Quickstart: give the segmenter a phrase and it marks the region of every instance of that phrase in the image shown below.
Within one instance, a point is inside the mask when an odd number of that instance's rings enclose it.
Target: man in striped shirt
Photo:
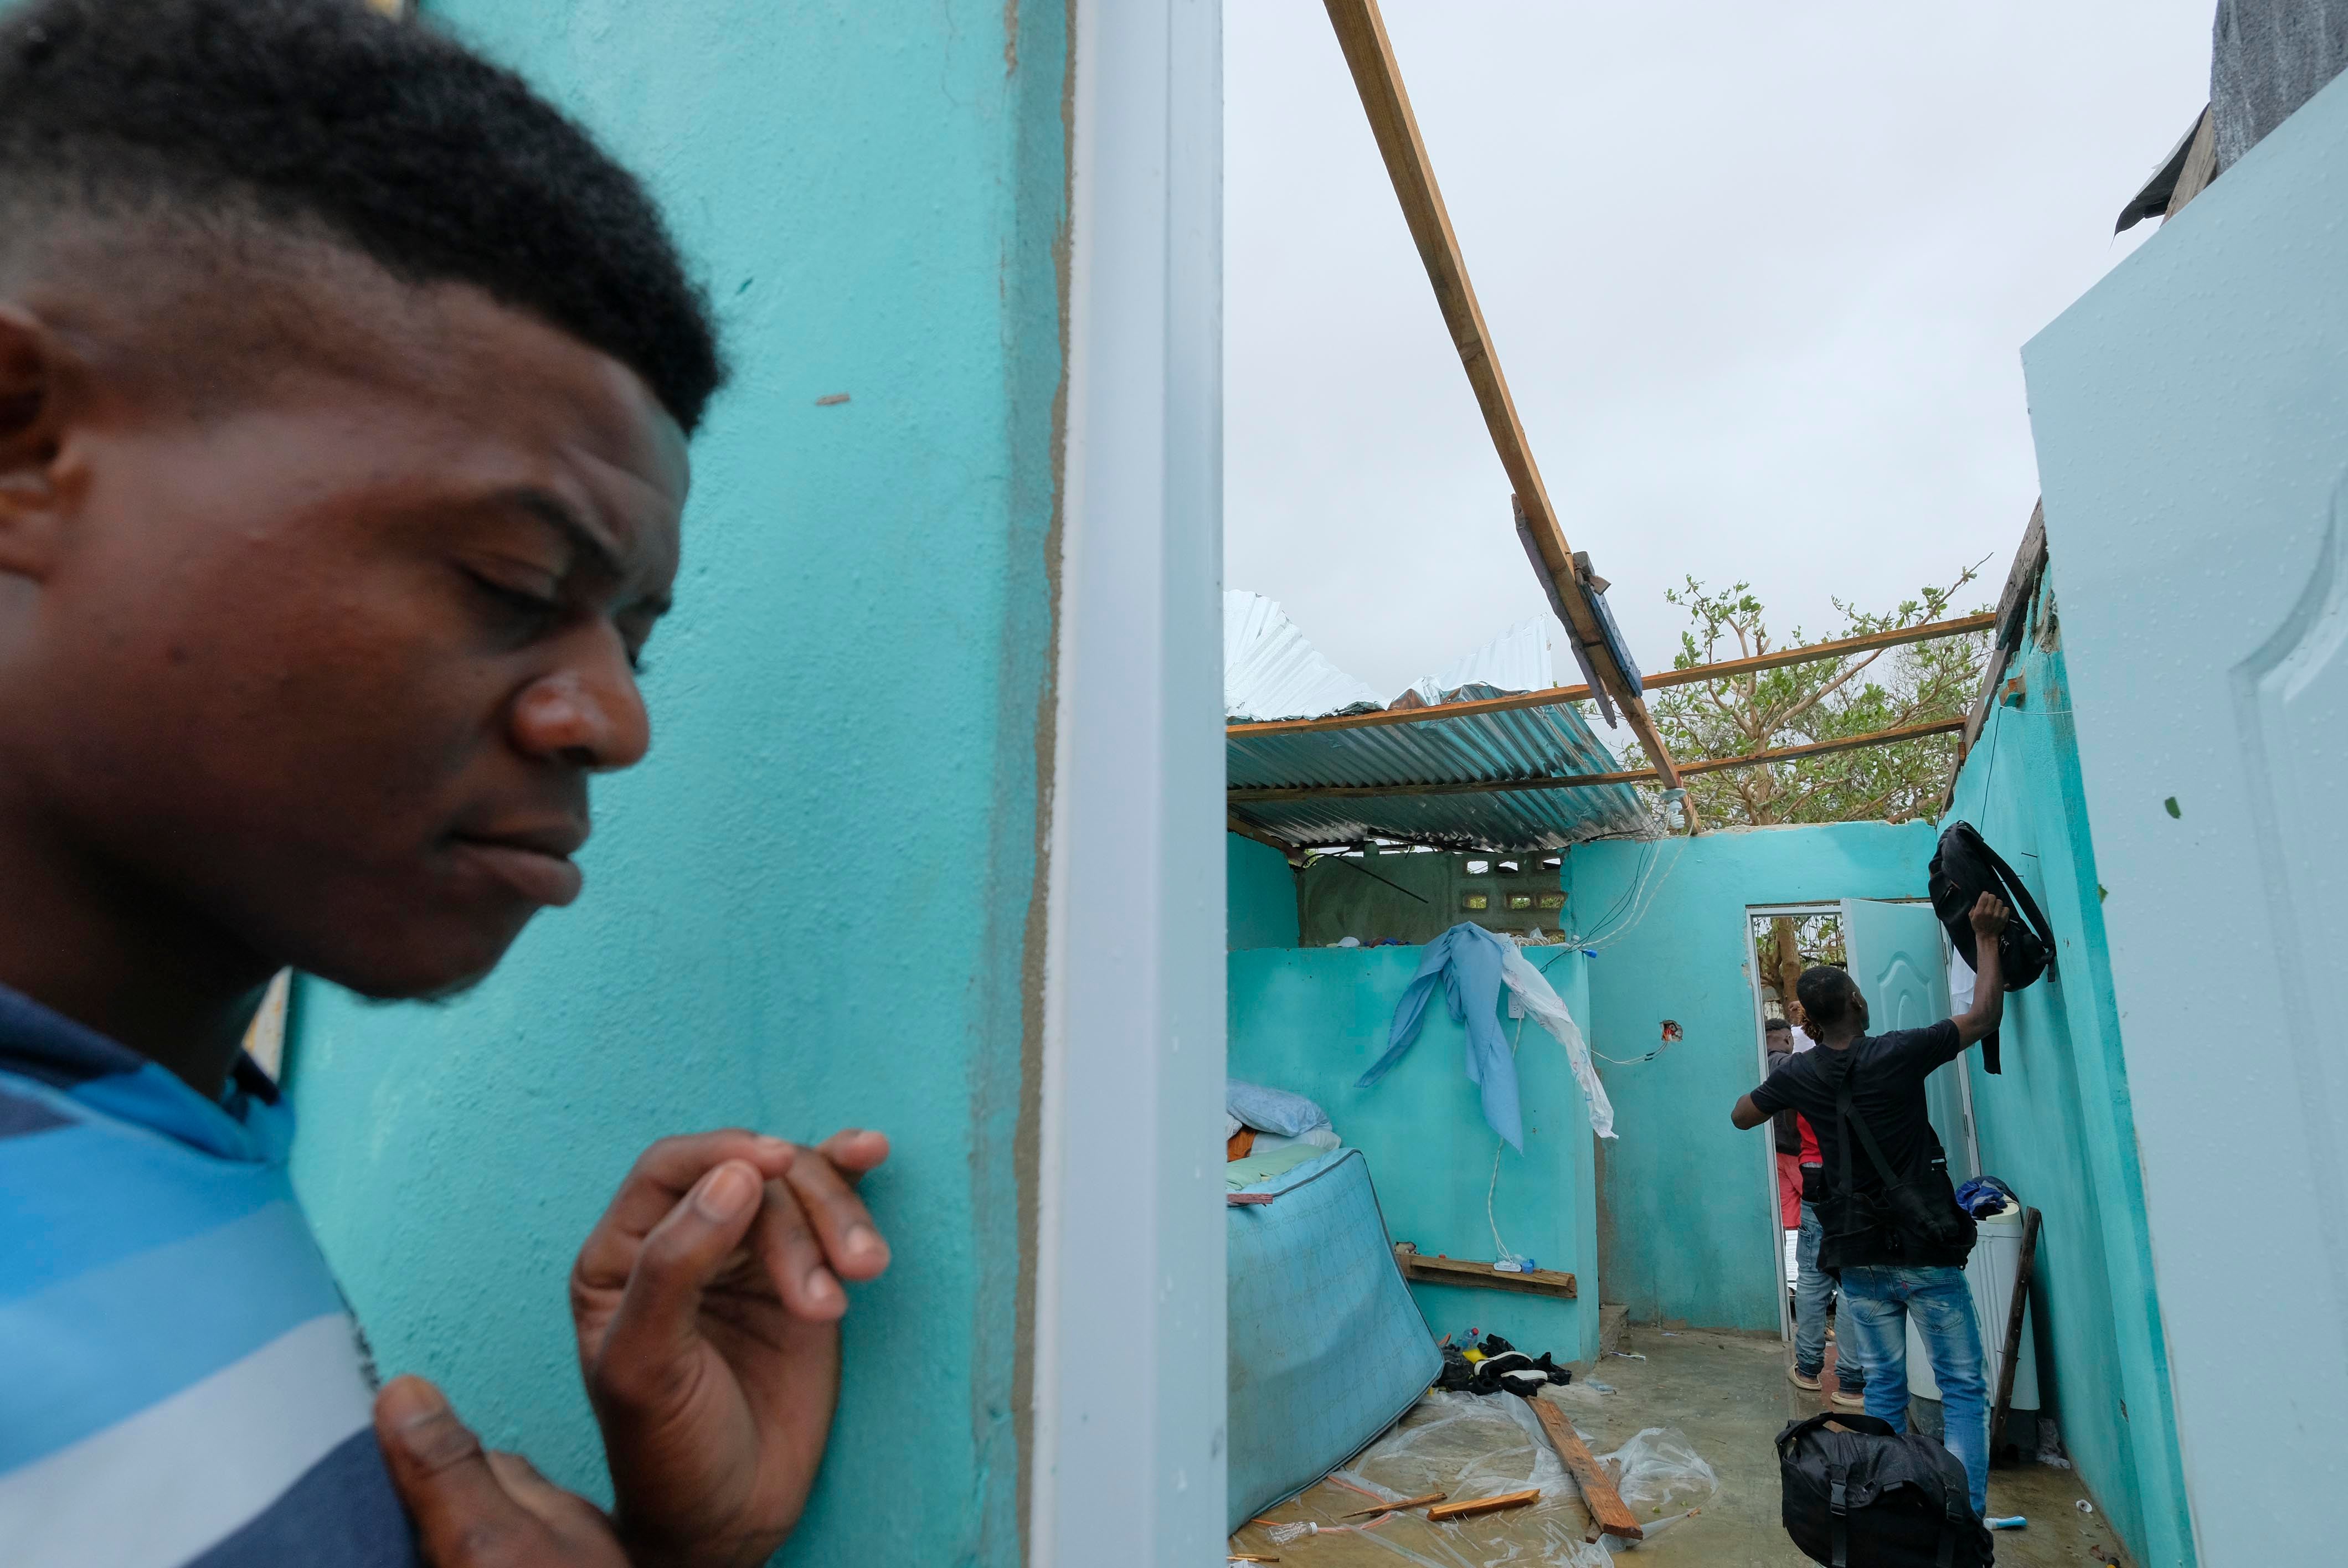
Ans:
[[[842,1282],[877,1276],[889,1255],[853,1185],[888,1153],[879,1133],[846,1132],[814,1148],[737,1130],[664,1140],[644,1154],[582,1249],[570,1286],[582,1369],[604,1440],[615,1501],[609,1514],[478,1444],[436,1389],[407,1377],[377,1391],[368,1356],[287,1184],[288,1113],[237,1045],[271,974],[290,966],[379,999],[442,995],[487,975],[536,910],[577,897],[591,774],[633,765],[650,742],[633,667],[675,579],[689,437],[722,374],[707,310],[638,183],[512,75],[352,0],[0,0],[0,1561],[13,1568],[326,1568],[751,1564],[777,1549],[807,1498],[837,1397]]]

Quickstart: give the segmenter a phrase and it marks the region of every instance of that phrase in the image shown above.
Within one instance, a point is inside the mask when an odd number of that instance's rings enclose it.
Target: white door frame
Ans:
[[[1036,1568],[1217,1563],[1225,1550],[1225,1261],[1221,1169],[1225,970],[1220,586],[1220,15],[1219,0],[1076,0],[1066,442],[1038,1140],[1027,1563]]]

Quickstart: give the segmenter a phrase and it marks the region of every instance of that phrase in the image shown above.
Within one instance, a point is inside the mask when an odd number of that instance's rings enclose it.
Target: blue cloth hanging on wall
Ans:
[[[1450,1015],[1467,1030],[1466,1076],[1480,1087],[1485,1117],[1495,1132],[1512,1147],[1522,1153],[1519,1089],[1514,1061],[1497,1018],[1506,940],[1473,924],[1462,922],[1427,944],[1421,967],[1406,989],[1391,1020],[1388,1050],[1357,1081],[1356,1088],[1372,1088],[1406,1054],[1419,1033],[1428,999],[1438,980],[1442,983]]]

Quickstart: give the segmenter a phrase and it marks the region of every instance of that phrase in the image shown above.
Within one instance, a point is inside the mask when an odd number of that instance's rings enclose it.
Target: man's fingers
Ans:
[[[820,1151],[811,1151],[794,1161],[783,1182],[797,1197],[820,1240],[827,1261],[840,1277],[860,1281],[875,1277],[887,1267],[891,1254],[868,1209],[832,1159]],[[880,1158],[887,1156],[884,1139]]]
[[[744,1160],[726,1160],[705,1175],[650,1233],[637,1251],[613,1327],[598,1355],[595,1375],[601,1390],[636,1409],[656,1404],[673,1389],[697,1333],[695,1319],[704,1288],[741,1245],[760,1209],[765,1183],[758,1168]]]
[[[846,1129],[834,1134],[816,1147],[852,1184],[887,1161],[891,1151],[890,1142],[885,1134],[871,1130]]]
[[[627,1281],[643,1241],[675,1211],[681,1200],[718,1164],[730,1160],[747,1163],[764,1178],[780,1178],[798,1152],[796,1144],[737,1128],[660,1140],[649,1147],[623,1179],[613,1201],[581,1249],[576,1273],[581,1283],[617,1289]]]
[[[757,1227],[757,1241],[761,1265],[788,1311],[802,1320],[819,1323],[836,1320],[846,1312],[847,1296],[826,1257],[823,1242],[795,1191],[783,1181],[767,1182]]]
[[[514,1562],[541,1530],[537,1518],[510,1497],[495,1475],[476,1436],[458,1419],[439,1390],[422,1378],[406,1375],[392,1381],[376,1396],[375,1427],[392,1480],[421,1534],[427,1557],[438,1568],[469,1568]]]
[[[557,1536],[571,1540],[583,1533],[591,1534],[607,1522],[599,1510],[585,1499],[547,1480],[523,1455],[507,1451],[491,1451],[487,1458],[493,1475],[510,1497],[544,1522]]]

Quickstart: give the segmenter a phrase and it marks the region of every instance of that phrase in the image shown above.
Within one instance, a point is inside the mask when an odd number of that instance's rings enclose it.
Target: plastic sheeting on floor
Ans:
[[[1294,1506],[1276,1511],[1297,1516],[1270,1527],[1250,1526],[1238,1550],[1275,1552],[1312,1536],[1313,1561],[1337,1565],[1401,1561],[1426,1568],[1485,1568],[1502,1563],[1540,1564],[1544,1568],[1603,1568],[1614,1562],[1608,1541],[1586,1542],[1591,1522],[1579,1493],[1524,1401],[1507,1394],[1484,1396],[1430,1392],[1398,1424],[1310,1495],[1310,1511]],[[1720,1489],[1716,1475],[1675,1428],[1647,1428],[1599,1460],[1619,1475],[1618,1489],[1652,1537],[1710,1503]],[[1538,1503],[1498,1513],[1433,1524],[1419,1511],[1361,1520],[1342,1519],[1345,1511],[1440,1491],[1455,1501],[1532,1488],[1543,1492]],[[1601,1397],[1577,1384],[1542,1394],[1569,1412]]]

